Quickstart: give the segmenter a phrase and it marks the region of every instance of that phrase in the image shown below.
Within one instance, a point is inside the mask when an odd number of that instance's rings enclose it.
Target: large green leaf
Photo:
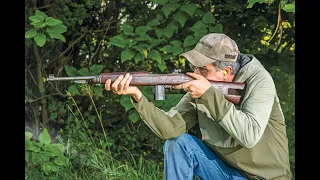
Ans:
[[[261,3],[265,1],[266,0],[248,0],[248,4],[247,8],[252,8],[255,3]]]
[[[36,29],[38,29],[42,28],[46,26],[46,23],[42,22],[38,22],[40,23],[35,23],[33,24]]]
[[[161,72],[163,72],[166,68],[167,67],[165,62],[161,61],[162,62],[158,62],[157,65]]]
[[[181,10],[187,13],[191,16],[193,16],[193,15],[195,12],[197,8],[197,5],[194,3],[189,3],[191,4],[182,5],[180,8]]]
[[[161,10],[164,12],[166,18],[169,18],[167,17],[171,14],[170,13],[175,11],[180,5],[176,3],[169,3],[165,5],[164,5]]]
[[[284,11],[289,12],[295,12],[295,4],[286,4],[283,8]]]
[[[214,33],[222,33],[223,31],[223,26],[220,24],[216,24],[215,26],[211,27],[209,27],[209,32]]]
[[[203,16],[202,21],[203,23],[207,24],[214,23],[215,19],[212,13],[210,11],[208,12]]]
[[[129,35],[135,35],[134,31],[133,33],[134,29],[131,25],[123,24],[123,28],[122,26],[124,34]]]
[[[38,46],[42,47],[46,42],[46,36],[45,35],[41,33],[37,33],[37,34],[34,38],[35,41]]]
[[[208,32],[209,31],[205,28],[201,29],[197,29],[194,33],[194,36],[196,37],[200,36],[198,37],[201,37],[207,34]]]
[[[63,33],[67,31],[67,27],[62,24],[57,24],[59,25],[51,26],[47,27],[46,32],[49,32],[47,33],[52,32],[59,33]]]
[[[30,20],[32,21],[32,25],[33,24],[39,23],[44,21],[44,19],[42,15],[33,15],[35,16],[30,16],[29,19]]]
[[[134,58],[134,59],[136,63],[140,61],[143,61],[144,59],[144,54],[140,52],[136,52],[136,54]]]
[[[137,42],[142,41],[146,41],[151,43],[152,39],[148,34],[145,34],[141,35],[139,37],[135,38],[135,41],[139,41]]]
[[[167,53],[172,52],[172,47],[174,46],[170,45],[166,45],[164,46],[159,50],[163,52],[169,52]]]
[[[82,68],[77,71],[80,75],[84,76],[88,76],[89,75],[89,71],[88,68]]]
[[[204,11],[200,10],[202,9],[197,8],[194,14],[194,17],[203,17],[204,13],[205,15]]]
[[[139,26],[135,29],[135,33],[139,35],[145,35],[147,31],[148,32],[150,29],[151,31],[151,28],[147,26]]]
[[[170,22],[167,26],[167,28],[171,28],[175,31],[174,32],[178,33],[178,29],[179,29],[177,25],[173,20],[172,22]]]
[[[181,41],[177,40],[174,40],[169,43],[175,46],[181,46],[182,45]]]
[[[167,38],[171,38],[174,32],[174,29],[170,28],[167,27],[167,29],[166,27],[163,33],[163,35],[167,37]]]
[[[172,37],[175,31],[177,32],[178,31],[178,27],[175,23],[171,22],[172,23],[169,23],[165,29],[165,32],[164,30],[163,35],[167,37],[168,39]]]
[[[184,27],[185,22],[188,20],[188,16],[185,12],[181,11],[178,11],[174,16],[174,20],[179,22],[182,28],[183,27]]]
[[[40,132],[39,139],[40,143],[46,144],[50,144],[51,142],[51,138],[50,134],[49,134],[47,129],[45,127],[41,133]]]
[[[131,38],[126,39],[126,44],[127,42],[128,47],[130,47],[130,48],[135,45],[138,41],[137,41],[133,38],[129,37]]]
[[[127,39],[122,35],[119,35],[112,37],[108,43],[108,44],[118,46],[116,47],[124,48],[126,45],[127,44],[125,40]]]
[[[155,50],[151,50],[149,53],[148,57],[149,57],[159,63],[161,62],[161,53],[160,55],[159,51]]]
[[[191,35],[189,35],[189,37],[188,35],[184,41],[183,46],[184,47],[192,46],[196,44],[197,44],[198,41],[199,40]]]
[[[179,46],[175,46],[172,48],[172,52],[174,56],[177,55],[178,55],[183,52],[183,48]]]
[[[163,33],[165,30],[164,28],[157,28],[156,30],[156,34],[159,39],[162,37]]]
[[[46,25],[51,26],[53,26],[64,23],[60,20],[56,19],[52,17],[49,17],[45,19],[47,20],[45,21]]]
[[[63,144],[46,144],[48,145],[44,145],[43,148],[46,152],[47,152],[52,156],[62,156],[64,155],[64,151],[65,149]]]
[[[28,30],[25,34],[25,38],[32,38],[36,36],[37,34],[37,33],[36,29],[32,29]]]
[[[131,122],[135,123],[139,121],[141,119],[139,113],[138,112],[134,110],[134,112],[133,110],[130,114],[129,112],[129,116],[128,116]]]
[[[25,132],[25,140],[30,140],[30,138],[34,135],[30,132]]]
[[[120,104],[124,107],[126,112],[131,109],[134,108],[133,103],[132,105],[130,98],[132,97],[129,95],[123,95],[120,99]]]
[[[94,95],[98,97],[104,97],[103,94],[103,88],[100,87],[102,86],[94,86],[92,87]]]
[[[75,95],[80,93],[78,89],[76,84],[71,84],[73,85],[70,85],[67,91],[72,95]]]
[[[149,50],[154,47],[158,45],[164,41],[161,39],[152,39],[152,43],[148,46],[148,50]]]
[[[121,52],[121,61],[122,63],[128,60],[132,60],[130,59],[134,58],[135,54],[135,51],[131,50],[133,49],[127,48],[122,51]]]
[[[39,144],[34,141],[25,141],[25,150],[27,151],[36,152],[40,152],[41,149],[40,148],[38,145]]]
[[[156,17],[157,20],[162,21],[163,19],[163,17],[159,14],[157,14]]]
[[[202,21],[198,21],[189,29],[195,32],[199,30],[204,29],[208,27],[208,25],[203,23]]]
[[[283,8],[288,2],[288,0],[281,0],[281,7]]]
[[[100,72],[101,74],[101,72],[103,69],[103,65],[100,65],[94,64],[90,67],[90,71],[91,71],[93,75],[98,75]]]
[[[170,59],[172,56],[172,54],[164,54],[161,56],[163,61],[166,60]]]
[[[58,39],[62,41],[62,42],[66,42],[66,40],[64,36],[59,33],[49,31],[48,33],[50,37],[54,39]]]
[[[158,19],[154,19],[152,20],[146,25],[151,27],[159,25],[160,23]]]
[[[41,16],[44,18],[42,19],[46,19],[48,16],[43,12],[39,10],[36,10],[35,13],[36,16]]]
[[[79,75],[76,68],[66,65],[64,65],[64,68],[68,76],[75,76]]]
[[[138,51],[142,54],[144,53],[144,50],[149,46],[145,43],[141,42],[136,45],[131,47],[134,49]]]

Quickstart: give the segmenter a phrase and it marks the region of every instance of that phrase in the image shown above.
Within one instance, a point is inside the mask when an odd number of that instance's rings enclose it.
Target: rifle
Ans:
[[[166,85],[175,85],[184,83],[189,81],[194,80],[192,77],[182,73],[162,74],[154,74],[147,72],[129,72],[132,76],[132,81],[131,79],[130,85],[137,86],[154,86],[154,94],[155,100],[164,100],[164,88],[166,88]],[[77,83],[85,83],[100,84],[104,84],[110,78],[112,82],[120,75],[124,75],[128,72],[114,72],[112,73],[102,73],[98,75],[84,76],[60,77],[56,77],[52,74],[45,80],[50,81],[66,81],[73,80]],[[223,93],[226,99],[235,104],[238,104],[241,100],[242,95],[245,87],[244,83],[229,82],[217,81],[209,81],[213,86]]]

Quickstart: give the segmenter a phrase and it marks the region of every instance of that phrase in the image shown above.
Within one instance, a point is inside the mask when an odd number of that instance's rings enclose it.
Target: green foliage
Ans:
[[[201,37],[209,32],[222,32],[222,25],[216,22],[215,18],[211,12],[203,12],[195,3],[181,4],[169,1],[153,1],[161,6],[161,11],[156,16],[156,18],[151,20],[144,25],[135,27],[129,24],[125,23],[122,26],[122,33],[111,38],[108,44],[118,47],[122,49],[120,58],[122,63],[133,60],[137,64],[142,61],[151,59],[159,70],[163,72],[168,69],[166,61],[176,57],[180,54],[191,49]],[[180,32],[183,33],[186,39],[180,37]],[[179,43],[173,43],[170,42],[181,42]]]
[[[29,17],[30,23],[34,28],[28,30],[25,34],[25,38],[29,39],[30,38],[34,38],[34,40],[38,46],[42,47],[47,41],[47,39],[51,38],[52,39],[58,39],[62,41],[62,42],[66,42],[65,37],[61,34],[67,31],[67,27],[63,24],[63,22],[58,19],[52,18],[54,17],[49,17],[43,12],[39,10],[35,10],[35,15]]]
[[[47,129],[43,129],[42,133],[38,136],[39,142],[37,142],[30,139],[33,135],[32,133],[28,132],[25,133],[25,159],[28,164],[26,165],[29,167],[40,167],[42,171],[46,174],[53,172],[61,171],[60,170],[69,166],[69,162],[68,158],[64,156],[64,146],[63,144],[55,143],[51,143],[51,137],[48,132]]]
[[[281,9],[282,9],[287,12],[293,12],[294,14],[295,10],[295,0],[281,0]],[[259,3],[260,4],[265,3],[270,5],[270,4],[274,3],[274,0],[248,0],[248,4],[247,8],[252,8],[255,3]],[[290,1],[292,3],[287,3]]]

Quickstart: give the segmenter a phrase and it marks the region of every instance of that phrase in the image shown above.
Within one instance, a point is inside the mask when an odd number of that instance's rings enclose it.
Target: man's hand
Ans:
[[[111,85],[111,79],[108,79],[105,84],[105,89],[108,91],[112,90],[115,93],[113,94],[124,95],[128,95],[126,94],[132,95],[136,102],[139,102],[142,96],[142,94],[140,90],[135,86],[129,86],[130,83],[132,79],[132,74],[131,76],[128,72],[125,76],[121,75],[118,78],[117,77]]]
[[[212,86],[210,82],[205,78],[201,75],[195,73],[191,73],[189,72],[185,74],[187,74],[196,79],[182,84],[172,86],[172,88],[179,89],[183,89],[187,92],[194,98],[199,98]]]

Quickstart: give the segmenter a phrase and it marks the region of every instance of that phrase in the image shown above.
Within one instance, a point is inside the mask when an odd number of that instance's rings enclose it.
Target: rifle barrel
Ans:
[[[95,79],[98,77],[96,76],[81,76],[65,77],[55,77],[54,75],[50,74],[48,78],[45,80],[50,81],[56,81],[63,80],[61,81],[76,80],[90,80]]]

